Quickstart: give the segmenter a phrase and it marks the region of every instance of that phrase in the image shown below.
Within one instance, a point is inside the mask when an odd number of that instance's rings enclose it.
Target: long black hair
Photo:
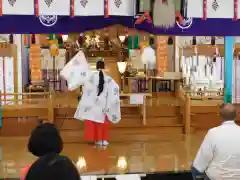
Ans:
[[[105,65],[104,61],[100,60],[98,62],[97,60],[96,67],[96,68],[99,72],[99,77],[98,92],[98,96],[103,92],[104,86],[104,75],[102,71],[105,67]]]

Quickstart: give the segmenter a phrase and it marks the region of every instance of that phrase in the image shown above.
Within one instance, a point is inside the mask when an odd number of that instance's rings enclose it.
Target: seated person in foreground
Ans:
[[[198,152],[193,164],[192,170],[194,179],[199,179],[196,177],[202,174],[202,178],[206,180],[236,180],[240,179],[240,127],[235,122],[237,115],[234,105],[230,104],[223,104],[220,108],[220,115],[223,122],[220,126],[210,129],[204,139]]]
[[[34,163],[33,164],[29,170],[25,180],[79,180],[81,179],[79,174],[75,166],[70,159],[64,156],[61,156],[57,154],[52,153],[41,157]]]
[[[42,157],[49,154],[60,154],[62,151],[63,147],[63,143],[61,138],[59,132],[54,125],[49,123],[45,123],[38,126],[32,131],[28,144],[28,150],[34,155],[38,157]],[[24,180],[25,177],[28,172],[28,170],[31,166],[33,164],[29,164],[29,165],[22,169],[21,176],[21,180]]]

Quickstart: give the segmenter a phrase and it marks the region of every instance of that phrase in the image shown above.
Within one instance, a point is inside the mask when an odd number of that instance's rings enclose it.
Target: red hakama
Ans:
[[[108,140],[109,138],[109,128],[110,124],[108,119],[106,115],[105,120],[105,122],[103,123],[99,123],[89,120],[85,120],[84,138],[87,141],[99,141]]]

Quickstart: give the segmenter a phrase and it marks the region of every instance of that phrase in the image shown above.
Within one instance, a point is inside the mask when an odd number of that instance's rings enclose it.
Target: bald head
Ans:
[[[232,104],[223,104],[220,108],[220,115],[221,117],[224,121],[235,120],[237,114],[236,113],[236,109],[234,105]]]

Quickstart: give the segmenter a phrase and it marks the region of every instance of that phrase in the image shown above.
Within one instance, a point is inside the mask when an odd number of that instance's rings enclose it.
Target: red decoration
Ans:
[[[144,13],[141,17],[136,20],[135,24],[139,24],[142,23],[146,18],[148,23],[152,23],[152,20],[150,15],[148,11]]]
[[[2,16],[2,0],[0,0],[0,16]]]
[[[203,20],[206,20],[207,18],[207,0],[203,0]]]
[[[71,10],[70,8],[71,17],[74,17],[75,15],[74,8],[75,10],[75,4],[74,0],[71,0]]]
[[[163,5],[164,4],[168,4],[168,0],[162,0]]]
[[[104,15],[105,13],[105,18],[109,17],[109,4],[108,0],[105,0],[104,8],[105,12]]]
[[[35,0],[35,15],[38,16],[39,16],[39,0]]]
[[[234,21],[237,21],[238,19],[238,0],[234,0]]]
[[[181,24],[183,23],[183,18],[179,10],[178,12],[177,10],[176,15],[177,19],[178,17],[178,23]]]

